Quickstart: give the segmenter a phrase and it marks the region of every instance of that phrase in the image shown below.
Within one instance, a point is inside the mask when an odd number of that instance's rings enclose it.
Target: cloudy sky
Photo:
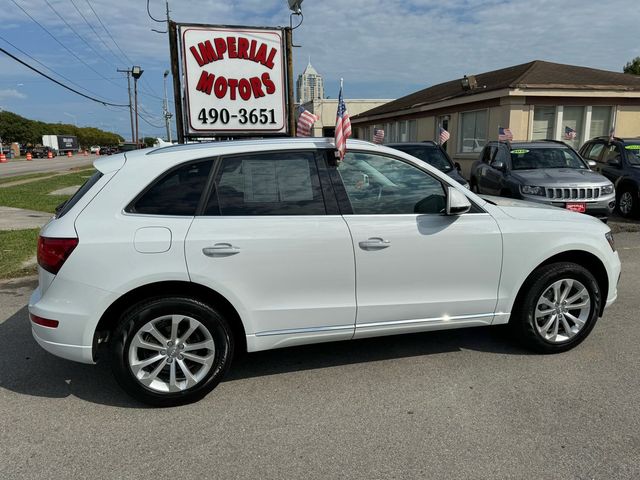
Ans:
[[[640,54],[638,35],[640,16],[637,0],[582,0],[578,2],[547,0],[303,0],[304,23],[295,32],[295,76],[303,70],[310,55],[313,66],[324,76],[326,96],[337,97],[340,76],[344,78],[347,98],[397,98],[424,87],[455,78],[538,59],[619,71],[627,61]],[[146,13],[146,0],[0,0],[0,47],[75,88],[114,103],[127,103],[126,78],[115,71],[138,63],[144,70],[140,99],[144,119],[140,125],[142,135],[157,136],[164,132],[162,113],[163,72],[169,67],[167,36],[152,32],[150,28],[165,29],[163,24],[153,22]],[[0,53],[0,108],[39,120],[96,126],[130,137],[128,109],[101,106],[64,90]],[[289,25],[287,0],[170,0],[171,15],[174,21],[233,25]],[[165,0],[150,0],[152,15],[163,17]]]

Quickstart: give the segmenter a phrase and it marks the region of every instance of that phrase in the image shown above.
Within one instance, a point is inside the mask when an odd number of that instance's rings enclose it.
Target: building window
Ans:
[[[581,144],[581,138],[583,138],[584,132],[584,116],[585,108],[582,106],[565,106],[563,109],[563,115],[560,136],[563,141],[577,150]],[[576,132],[576,136],[573,140],[566,138],[565,133],[567,126]]]
[[[413,142],[417,141],[417,120],[410,120],[409,123],[409,137],[408,141],[413,141]]]
[[[400,142],[407,142],[408,140],[408,122],[406,121],[401,121],[400,123],[399,121],[400,129]]]
[[[591,121],[589,131],[589,138],[592,138],[600,136],[607,136],[610,132],[612,107],[608,106],[592,106]]]
[[[554,126],[556,110],[556,107],[550,106],[536,106],[534,109],[534,115],[532,135],[532,140],[546,139],[550,139],[554,138]]]
[[[480,111],[467,112],[461,113],[459,142],[458,146],[461,153],[473,153],[482,151],[483,148],[487,141],[487,110],[478,110]]]

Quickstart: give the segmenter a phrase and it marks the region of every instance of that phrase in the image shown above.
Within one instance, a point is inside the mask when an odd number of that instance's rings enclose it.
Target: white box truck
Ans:
[[[77,153],[79,149],[77,137],[72,135],[43,135],[42,140],[43,146],[47,146],[56,151],[60,155],[64,155],[68,152]]]

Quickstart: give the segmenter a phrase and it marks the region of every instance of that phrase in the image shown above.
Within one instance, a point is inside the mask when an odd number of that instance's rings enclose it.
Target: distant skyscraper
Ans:
[[[309,62],[303,73],[297,77],[297,103],[303,103],[318,99],[324,99],[324,90],[323,79],[314,68],[311,64],[309,59]]]

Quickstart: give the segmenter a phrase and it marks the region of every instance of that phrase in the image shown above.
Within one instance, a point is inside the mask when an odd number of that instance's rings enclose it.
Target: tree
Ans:
[[[145,146],[145,147],[150,148],[148,147],[153,147],[157,140],[156,138],[152,137],[144,137],[143,142]]]
[[[629,74],[640,75],[640,57],[636,57],[631,61],[626,64],[623,69],[623,72]]]

